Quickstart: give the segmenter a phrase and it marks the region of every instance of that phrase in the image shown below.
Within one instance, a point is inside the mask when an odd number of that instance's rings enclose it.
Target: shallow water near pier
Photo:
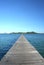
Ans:
[[[44,34],[24,34],[24,35],[27,39],[35,48],[41,55],[44,59]]]
[[[0,34],[0,61],[7,52],[13,45],[18,38],[19,38],[20,34]]]

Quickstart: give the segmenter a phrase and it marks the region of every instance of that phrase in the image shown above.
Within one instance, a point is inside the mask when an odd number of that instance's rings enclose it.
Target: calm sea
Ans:
[[[0,61],[3,57],[12,46],[18,38],[20,35],[21,34],[0,34]]]
[[[36,49],[42,56],[44,59],[44,34],[24,34],[24,35],[27,39]]]

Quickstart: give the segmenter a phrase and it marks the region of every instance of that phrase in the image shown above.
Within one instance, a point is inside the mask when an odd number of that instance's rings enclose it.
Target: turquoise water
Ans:
[[[24,35],[27,39],[36,49],[42,56],[44,59],[44,34],[24,34]]]
[[[18,38],[20,35],[21,34],[0,34],[0,61],[3,57],[12,46]]]

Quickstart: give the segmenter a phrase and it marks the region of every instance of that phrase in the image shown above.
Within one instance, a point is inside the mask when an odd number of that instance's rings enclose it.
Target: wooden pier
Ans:
[[[2,59],[0,62],[0,65],[44,65],[43,58],[42,57],[38,52],[30,43],[31,42],[28,42],[26,38],[22,35],[21,35],[14,45],[12,47]]]

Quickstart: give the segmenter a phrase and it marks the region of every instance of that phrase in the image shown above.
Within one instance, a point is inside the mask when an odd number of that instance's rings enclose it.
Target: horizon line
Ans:
[[[4,34],[3,33],[5,34],[14,33],[32,33],[30,32],[39,33],[44,33],[44,32],[36,32],[32,31],[29,31],[25,32],[0,32],[0,34]]]

